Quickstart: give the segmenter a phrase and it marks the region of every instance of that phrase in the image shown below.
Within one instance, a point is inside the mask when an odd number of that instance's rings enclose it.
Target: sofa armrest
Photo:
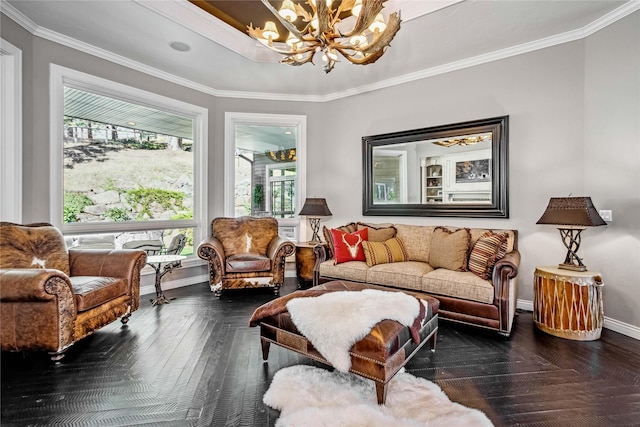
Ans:
[[[500,276],[504,273],[508,278],[513,278],[517,276],[521,256],[518,250],[514,250],[511,252],[507,253],[504,257],[497,261],[494,267],[494,282],[496,272],[498,272]]]
[[[68,285],[72,296],[74,291],[68,278],[62,271],[53,269],[0,269],[0,300],[3,302],[42,302],[55,300],[57,292],[46,285],[50,282],[59,281]]]
[[[0,269],[0,312],[1,320],[0,325],[2,350],[14,351],[21,350],[44,350],[52,352],[62,351],[74,342],[74,327],[77,314],[74,292],[68,277],[62,271],[51,269]]]
[[[208,235],[199,245],[197,251],[198,256],[207,262],[210,276],[211,284],[216,284],[220,282],[224,273],[224,267],[226,258],[223,245],[218,239]]]
[[[288,256],[292,255],[295,251],[295,245],[291,241],[279,236],[272,239],[268,246],[266,255],[273,261],[286,258]]]
[[[287,257],[295,253],[295,244],[287,239],[277,236],[271,240],[267,249],[267,255],[271,260],[271,274],[273,278],[273,284],[277,287],[281,286],[284,282],[285,272],[285,263]]]
[[[500,329],[501,333],[509,335],[512,321],[512,313],[515,313],[516,290],[516,286],[514,281],[517,277],[520,260],[520,254],[518,250],[514,250],[507,254],[495,264],[492,278],[492,282],[494,287],[494,304],[498,306],[501,314],[500,319]]]
[[[69,254],[70,276],[96,276],[126,278],[131,279],[133,274],[138,273],[144,267],[146,260],[146,253],[141,250],[124,249],[118,250],[100,250],[70,249]]]

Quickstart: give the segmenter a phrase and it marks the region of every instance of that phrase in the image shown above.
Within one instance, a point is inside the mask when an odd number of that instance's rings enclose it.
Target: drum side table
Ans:
[[[599,273],[588,271],[583,272],[560,269],[556,267],[537,267],[534,276],[534,304],[533,319],[537,327],[541,330],[552,335],[568,339],[586,341],[600,339],[603,323],[602,279]]]
[[[303,242],[296,243],[296,272],[298,280],[298,289],[306,288],[313,285],[313,274],[316,258],[314,251],[314,247],[318,244],[325,245],[325,243]]]

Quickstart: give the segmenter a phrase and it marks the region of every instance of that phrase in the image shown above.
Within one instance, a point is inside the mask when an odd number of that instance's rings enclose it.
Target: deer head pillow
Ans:
[[[368,240],[368,230],[367,228],[350,233],[335,229],[331,229],[335,253],[334,259],[336,264],[351,261],[364,261],[366,260],[362,244],[362,242]]]

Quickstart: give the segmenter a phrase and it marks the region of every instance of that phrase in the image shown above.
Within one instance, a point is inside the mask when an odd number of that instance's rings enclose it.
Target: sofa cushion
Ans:
[[[504,251],[506,253],[513,251],[516,247],[516,233],[514,230],[502,229],[490,229],[470,228],[471,238],[471,246],[485,233],[488,231],[495,233],[503,233],[507,235],[507,238],[505,242]]]
[[[70,280],[75,296],[76,310],[82,312],[97,307],[126,294],[129,287],[128,280],[124,278],[89,276],[72,276]]]
[[[320,264],[319,271],[321,277],[335,278],[352,281],[361,282],[366,282],[367,276],[367,271],[369,268],[364,261],[353,261],[337,264],[331,259]]]
[[[443,268],[454,271],[463,271],[467,270],[468,255],[470,240],[470,232],[468,228],[461,228],[455,231],[452,231],[444,227],[437,227],[434,229],[429,258],[429,263],[434,269],[439,268]]]
[[[453,271],[445,269],[437,269],[422,277],[422,291],[436,295],[441,295],[474,301],[482,303],[492,304],[494,300],[494,289],[491,282],[480,278],[472,272],[465,272]]]
[[[395,227],[396,226],[384,224],[385,225],[368,224],[360,222],[356,224],[357,226],[357,230],[361,230],[365,228],[368,230],[368,241],[373,242],[384,242],[396,236],[397,231]]]
[[[271,270],[271,260],[266,256],[253,253],[246,253],[244,254],[239,254],[230,256],[225,259],[225,272],[230,273],[256,272],[259,271],[267,271]]]
[[[366,273],[366,282],[372,284],[378,284],[403,289],[408,289],[420,291],[423,288],[422,281],[423,276],[434,270],[427,263],[414,261],[381,264],[370,267]]]
[[[396,236],[401,239],[406,249],[410,261],[416,261],[429,262],[429,257],[434,226],[421,226],[396,224],[397,233]]]
[[[368,236],[368,231],[365,227],[365,229],[349,233],[339,230],[333,229],[331,230],[333,239],[335,263],[341,263],[351,261],[365,261],[365,256],[363,248],[363,242],[367,240]]]
[[[475,242],[469,256],[468,266],[469,270],[481,278],[486,279],[491,279],[492,271],[500,252],[506,250],[506,243],[507,235],[503,233],[494,233],[488,230]],[[505,255],[502,252],[502,257]]]
[[[399,238],[395,237],[382,242],[363,241],[363,248],[367,265],[371,266],[379,264],[408,261],[408,256],[406,250],[402,242]]]
[[[330,229],[325,226],[324,225],[322,231],[325,240],[327,244],[327,259],[333,258],[335,253],[334,248],[333,241],[333,237]],[[343,231],[350,233],[357,231],[357,227],[356,223],[352,222],[343,226],[335,227],[335,229]]]

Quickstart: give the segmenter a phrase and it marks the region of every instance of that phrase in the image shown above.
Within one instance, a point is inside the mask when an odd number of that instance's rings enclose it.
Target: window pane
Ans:
[[[278,218],[286,218],[293,217],[295,207],[296,171],[296,154],[297,134],[296,127],[240,124],[235,126],[235,216],[270,216]]]
[[[131,242],[137,243],[146,242],[150,243],[157,242],[163,253],[172,248],[172,244],[176,244],[179,239],[179,235],[183,235],[186,239],[184,247],[179,254],[184,255],[192,255],[194,252],[193,242],[194,228],[183,228],[181,229],[153,230],[146,231],[132,232],[100,233],[80,235],[76,236],[65,236],[65,241],[68,248],[87,249],[121,249]]]
[[[194,161],[193,154],[193,119],[69,87],[64,88],[64,206],[63,219],[64,223],[83,222],[102,222],[176,220],[193,218]]]

